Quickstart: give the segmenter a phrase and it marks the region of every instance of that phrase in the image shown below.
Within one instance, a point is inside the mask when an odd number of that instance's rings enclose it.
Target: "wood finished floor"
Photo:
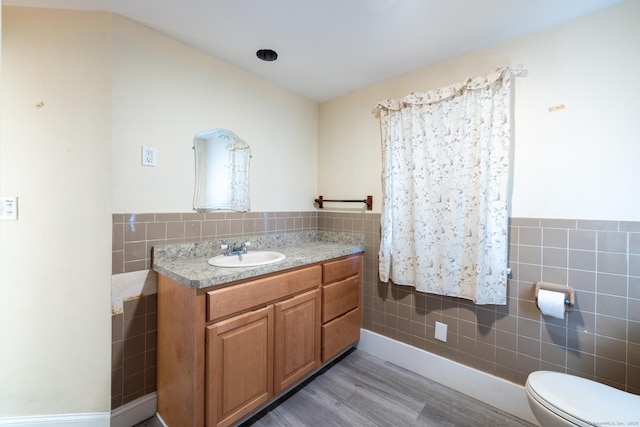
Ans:
[[[401,427],[408,426],[458,426],[507,426],[512,427],[533,425],[472,398],[378,358],[360,350],[356,350],[349,353],[336,362],[296,388],[294,393],[290,393],[243,424],[242,427],[296,427],[311,426],[315,427],[378,426]],[[162,427],[161,422],[154,417],[139,423],[134,427]]]

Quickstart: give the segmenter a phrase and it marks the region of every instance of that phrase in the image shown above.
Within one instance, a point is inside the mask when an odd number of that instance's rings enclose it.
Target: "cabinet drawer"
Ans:
[[[354,344],[359,340],[360,336],[361,320],[360,309],[358,308],[322,326],[322,363],[330,359],[341,351]]]
[[[329,262],[323,264],[323,283],[328,283],[348,277],[359,273],[360,269],[360,263],[361,255],[356,255],[346,258]]]
[[[207,322],[267,304],[297,293],[319,286],[321,279],[321,266],[313,266],[307,268],[247,282],[220,289],[207,292]]]
[[[360,276],[353,276],[347,279],[327,285],[323,286],[322,291],[322,323],[327,322],[359,306],[360,300]]]

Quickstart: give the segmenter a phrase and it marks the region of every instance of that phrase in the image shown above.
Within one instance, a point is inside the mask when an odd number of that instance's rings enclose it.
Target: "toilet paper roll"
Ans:
[[[561,319],[564,319],[565,307],[565,294],[561,292],[550,291],[543,289],[538,289],[537,303],[543,315]]]

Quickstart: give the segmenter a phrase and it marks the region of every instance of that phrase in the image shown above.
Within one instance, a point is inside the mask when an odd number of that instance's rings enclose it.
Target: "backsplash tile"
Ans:
[[[205,241],[215,238],[236,237],[240,238],[244,235],[266,234],[312,230],[317,228],[317,212],[249,212],[245,213],[227,212],[197,213],[196,212],[178,213],[113,214],[113,239],[112,274],[118,274],[151,269],[151,248],[155,245]]]

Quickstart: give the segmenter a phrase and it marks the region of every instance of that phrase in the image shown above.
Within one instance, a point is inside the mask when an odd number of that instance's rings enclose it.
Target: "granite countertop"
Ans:
[[[191,288],[200,289],[251,278],[312,264],[343,256],[364,252],[364,235],[359,234],[316,231],[303,232],[222,239],[204,242],[154,246],[153,251],[153,270]],[[283,253],[287,257],[282,261],[261,266],[236,268],[215,267],[208,264],[209,259],[222,253],[219,245],[236,243],[251,241],[250,251],[269,250]]]

